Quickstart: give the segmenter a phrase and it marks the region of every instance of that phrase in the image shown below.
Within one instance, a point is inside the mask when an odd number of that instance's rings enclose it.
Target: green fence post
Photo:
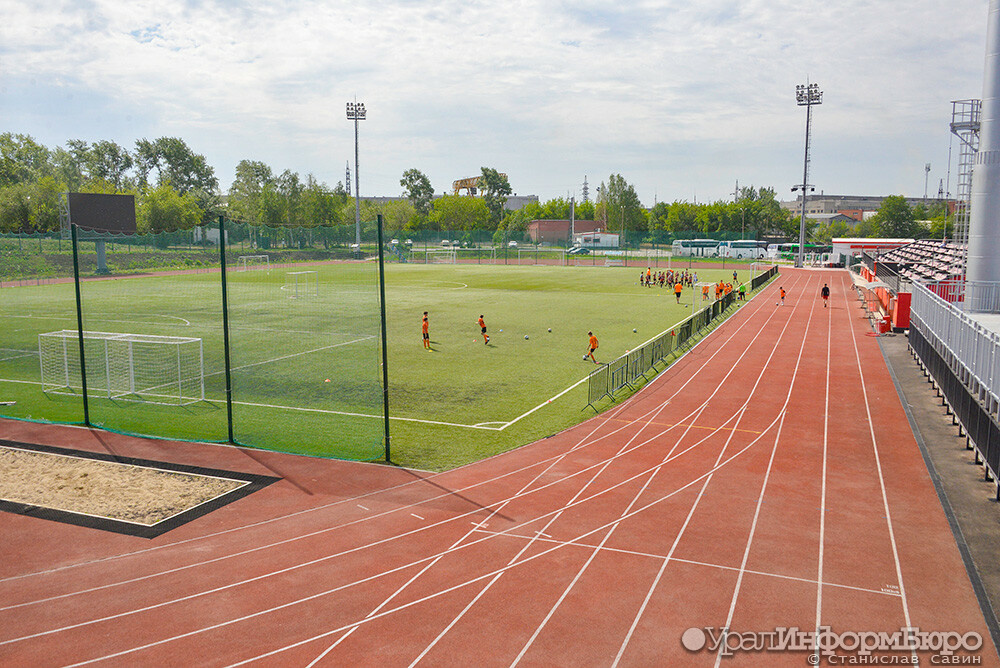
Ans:
[[[84,332],[82,314],[82,305],[78,253],[77,228],[75,224],[70,223],[73,252],[74,279],[78,330],[78,338],[80,361],[81,386],[84,416],[84,424],[89,427],[91,426],[89,418],[89,407],[85,360]]]
[[[387,462],[391,462],[389,412],[389,397],[387,363],[387,342],[385,296],[384,264],[383,247],[383,214],[377,214],[377,225],[379,249],[379,272],[380,306],[382,362],[383,397],[385,444],[385,458]]]
[[[220,236],[219,240],[221,273],[222,304],[224,349],[224,357],[226,388],[227,420],[228,432],[228,442],[235,444],[234,431],[231,374],[230,339],[228,309],[225,240],[225,230],[224,217],[219,215],[219,230]]]

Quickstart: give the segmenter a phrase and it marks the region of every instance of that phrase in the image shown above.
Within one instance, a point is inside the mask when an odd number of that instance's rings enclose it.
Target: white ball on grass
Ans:
[[[528,335],[524,335],[524,339],[527,340],[529,339],[529,336]]]
[[[635,327],[633,330],[633,333],[637,333],[637,329]]]
[[[549,327],[547,331],[550,333],[552,332],[552,329],[550,328]]]

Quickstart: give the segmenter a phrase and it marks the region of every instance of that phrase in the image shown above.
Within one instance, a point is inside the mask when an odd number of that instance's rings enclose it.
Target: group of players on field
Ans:
[[[679,304],[681,292],[685,283],[689,286],[693,286],[697,281],[697,273],[690,274],[686,271],[670,272],[660,272],[655,280],[648,267],[646,271],[641,276],[641,285],[651,286],[651,281],[658,281],[661,287],[673,280],[677,281],[674,285],[675,294]],[[424,349],[431,350],[431,343],[429,333],[429,317],[428,312],[424,310],[422,318],[422,336]],[[588,335],[588,353],[583,357],[584,361],[589,359],[598,364],[594,354],[599,346],[597,337],[589,330]],[[733,284],[721,280],[714,284],[716,301],[733,292]],[[490,341],[487,331],[484,315],[480,314],[477,323],[481,330],[481,334],[484,340],[484,345],[488,345]],[[830,292],[829,286],[825,283],[821,291],[821,295],[825,308],[829,300]],[[738,300],[745,300],[746,286],[741,283],[738,290]],[[702,288],[703,300],[709,300],[709,284],[704,284]],[[779,287],[780,304],[784,304],[786,293],[783,287]],[[737,272],[733,271],[733,281],[738,282]]]

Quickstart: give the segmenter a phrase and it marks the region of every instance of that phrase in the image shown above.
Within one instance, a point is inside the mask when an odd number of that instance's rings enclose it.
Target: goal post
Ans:
[[[204,356],[202,338],[87,331],[83,331],[84,353],[86,357],[88,393],[113,399],[165,405],[186,405],[204,400]],[[41,377],[43,392],[57,394],[78,394],[83,391],[78,340],[79,334],[76,330],[62,330],[40,334],[38,339]]]
[[[455,249],[427,249],[425,252],[425,264],[456,264],[457,253]]]
[[[269,255],[248,255],[246,256],[239,256],[238,261],[239,270],[244,271],[258,269],[264,269],[270,272]]]
[[[296,298],[318,296],[318,272],[315,270],[303,270],[305,271],[286,272],[286,279],[283,288],[288,294],[289,298]]]

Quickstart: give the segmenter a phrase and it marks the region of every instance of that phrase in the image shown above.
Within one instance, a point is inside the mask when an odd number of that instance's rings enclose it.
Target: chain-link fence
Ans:
[[[127,433],[168,438],[238,443],[298,453],[366,460],[385,457],[380,347],[378,262],[364,261],[378,252],[375,224],[365,223],[361,247],[352,247],[355,227],[275,228],[228,223],[221,227],[119,237],[78,232],[76,242],[51,235],[6,235],[0,239],[0,318],[4,322],[0,353],[0,416],[58,423],[82,423]]]

